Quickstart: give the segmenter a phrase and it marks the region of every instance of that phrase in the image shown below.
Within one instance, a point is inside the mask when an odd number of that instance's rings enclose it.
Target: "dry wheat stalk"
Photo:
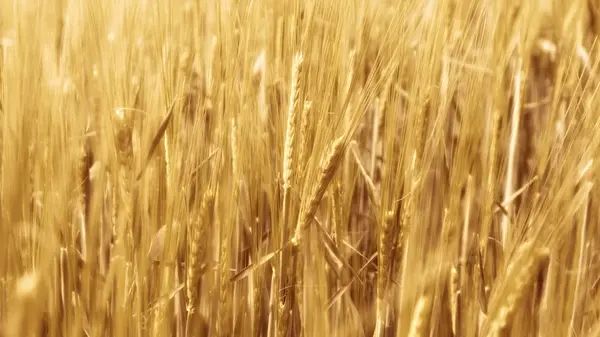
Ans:
[[[455,337],[458,334],[457,330],[458,308],[459,304],[458,303],[458,299],[460,294],[459,285],[459,276],[458,272],[455,267],[451,267],[450,272],[449,282],[449,286],[450,304],[449,302],[451,315],[452,325],[452,331]]]
[[[262,304],[264,296],[264,289],[262,283],[264,279],[262,273],[257,273],[253,277],[253,291],[252,289],[253,296],[252,301],[253,299],[253,313],[254,317],[252,324],[252,336],[260,337],[263,329],[261,325],[263,318],[263,306]]]
[[[370,202],[374,212],[377,217],[380,212],[380,197],[377,189],[371,177],[367,171],[365,167],[360,158],[360,154],[356,142],[352,141],[350,146],[354,157],[356,162],[365,181]]]
[[[312,105],[312,101],[306,101],[302,112],[300,129],[300,133],[301,143],[300,150],[298,158],[299,158],[299,167],[306,167],[308,161],[308,157],[310,152],[309,147],[309,119],[310,121],[309,115]]]
[[[380,139],[380,130],[379,126],[380,122],[383,118],[383,111],[381,108],[383,105],[380,98],[375,99],[372,127],[371,148],[371,154],[369,172],[369,174],[372,180],[375,176],[375,172],[377,164],[377,156],[379,152],[379,148],[378,146]]]
[[[277,315],[278,319],[277,326],[277,337],[287,337],[290,330],[291,324],[293,305],[295,302],[295,292],[291,283],[291,278],[296,274],[297,258],[297,254],[293,254],[284,272],[283,276],[286,281],[282,283],[284,288],[280,289],[285,295],[278,300]]]
[[[268,306],[269,310],[266,336],[273,336],[273,332],[275,328],[278,302],[276,293],[277,289],[277,273],[275,268],[271,268],[270,292],[268,299],[269,304]]]
[[[395,215],[393,211],[388,211],[385,215],[381,227],[378,246],[379,258],[379,270],[377,282],[376,317],[377,321],[376,326],[376,330],[374,336],[378,337],[383,335],[383,326],[386,319],[385,314],[387,310],[387,304],[385,300],[385,297],[387,293],[392,271],[392,264],[395,258],[394,250],[394,246],[397,236],[395,222]]]
[[[331,236],[332,240],[335,244],[339,244],[339,239],[341,242],[342,229],[342,206],[341,204],[342,200],[341,187],[339,181],[338,181],[333,184],[332,203],[332,217],[333,225],[331,229]]]
[[[79,248],[83,259],[87,260],[87,232],[86,219],[88,215],[87,212],[87,201],[89,197],[86,187],[90,183],[88,163],[89,159],[89,156],[85,146],[81,146],[78,151],[77,172],[78,177],[77,181],[76,196],[77,201],[75,210],[76,216],[78,219],[80,230]]]
[[[515,68],[514,89],[514,99],[511,120],[512,124],[509,148],[504,194],[505,198],[508,199],[513,194],[514,186],[514,182],[517,172],[517,168],[515,163],[516,159],[516,152],[518,144],[519,127],[521,116],[522,77],[522,59],[518,58]],[[501,226],[501,242],[505,245],[509,232],[509,218],[511,210],[511,203],[506,206],[509,214],[503,216]]]
[[[232,167],[232,171],[234,179],[238,179],[239,175],[239,160],[238,155],[239,157],[238,144],[238,127],[236,119],[232,117],[231,126],[231,147]],[[238,193],[237,190],[237,182],[234,188],[234,193]]]

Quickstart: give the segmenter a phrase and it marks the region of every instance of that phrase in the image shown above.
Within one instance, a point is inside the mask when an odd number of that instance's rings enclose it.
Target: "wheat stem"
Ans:
[[[509,148],[508,156],[507,169],[505,184],[504,195],[507,200],[513,194],[514,186],[514,182],[516,174],[516,153],[518,142],[518,137],[520,124],[522,81],[522,59],[518,58],[516,66],[514,81],[514,98],[512,114],[512,124]],[[511,209],[511,204],[509,203],[506,207],[509,214],[503,216],[501,226],[501,242],[505,245],[509,229],[509,217]]]

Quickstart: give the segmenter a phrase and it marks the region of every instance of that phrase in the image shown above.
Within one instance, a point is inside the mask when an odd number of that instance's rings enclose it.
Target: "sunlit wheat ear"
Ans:
[[[200,268],[206,254],[207,238],[208,230],[212,224],[212,214],[214,206],[214,191],[208,190],[205,194],[199,213],[193,221],[188,226],[188,245],[189,243],[186,276],[187,311],[193,313],[197,299],[198,284],[200,277]]]
[[[410,326],[408,337],[422,337],[429,336],[429,321],[431,313],[432,305],[432,298],[426,295],[422,295],[419,299],[414,310],[413,315]]]
[[[482,328],[482,336],[500,336],[503,331],[508,328],[513,318],[516,311],[520,306],[522,301],[531,290],[532,285],[540,271],[549,263],[549,250],[535,247],[533,242],[531,241],[521,245],[516,251],[512,260],[507,268],[503,278],[498,281],[501,288],[494,295],[490,302],[487,319]]]
[[[285,188],[289,189],[291,185],[294,174],[294,151],[295,145],[298,114],[298,107],[300,103],[300,84],[303,59],[302,54],[298,54],[294,59],[292,67],[292,72],[290,93],[285,143],[284,148],[283,182]]]
[[[326,190],[343,158],[345,147],[344,137],[339,137],[333,144],[325,160],[321,166],[321,169],[317,183],[313,188],[308,198],[309,202],[308,203],[301,212],[295,231],[294,237],[292,239],[292,244],[297,245],[301,242],[303,236],[303,232],[310,224],[314,216]]]
[[[40,275],[36,272],[32,272],[21,277],[17,284],[11,308],[6,323],[4,331],[6,337],[35,336],[39,335],[42,331],[42,313],[43,307],[40,296],[42,293]]]

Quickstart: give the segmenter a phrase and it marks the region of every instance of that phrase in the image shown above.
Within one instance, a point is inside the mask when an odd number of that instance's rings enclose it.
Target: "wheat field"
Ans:
[[[540,337],[600,337],[600,95],[600,51],[595,40],[600,32],[600,3],[596,0],[402,0],[130,0],[3,0],[0,11],[0,336],[78,336],[425,337],[531,336]]]

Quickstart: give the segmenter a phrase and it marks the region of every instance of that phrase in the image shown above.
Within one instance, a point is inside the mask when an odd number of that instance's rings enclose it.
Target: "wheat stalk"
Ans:
[[[312,105],[312,101],[307,101],[304,105],[301,118],[300,133],[301,143],[299,155],[299,167],[303,167],[306,168],[308,160],[308,156],[310,152],[310,148],[309,121],[310,120],[309,116]]]
[[[252,323],[252,336],[260,337],[263,328],[260,323],[262,322],[263,316],[263,306],[262,304],[264,295],[263,284],[262,285],[263,279],[262,275],[259,274],[254,276],[252,285],[253,287],[252,293],[253,293],[252,301],[253,299],[253,304],[252,308],[254,317]]]
[[[507,170],[505,184],[504,195],[507,200],[513,194],[514,186],[514,180],[517,173],[517,169],[515,163],[516,151],[518,144],[519,127],[521,117],[522,73],[522,60],[519,58],[515,67],[514,90],[514,98],[512,114],[512,124],[509,149],[507,165]],[[501,242],[505,245],[509,232],[509,219],[511,207],[511,203],[506,206],[509,214],[503,216],[501,226]]]
[[[458,301],[460,293],[459,282],[459,276],[458,272],[455,267],[451,267],[450,271],[449,284],[448,290],[449,290],[450,301],[449,305],[450,305],[451,318],[452,326],[452,331],[454,336],[457,336],[458,332],[458,327],[457,326],[459,311],[459,303]]]
[[[394,252],[394,245],[397,238],[396,227],[394,226],[395,220],[395,213],[392,211],[388,211],[385,215],[381,227],[378,247],[379,259],[379,270],[377,283],[376,326],[374,337],[383,336],[383,326],[386,319],[385,314],[387,311],[387,305],[385,299],[388,290],[388,286],[391,276],[392,268],[392,264],[397,255]]]

